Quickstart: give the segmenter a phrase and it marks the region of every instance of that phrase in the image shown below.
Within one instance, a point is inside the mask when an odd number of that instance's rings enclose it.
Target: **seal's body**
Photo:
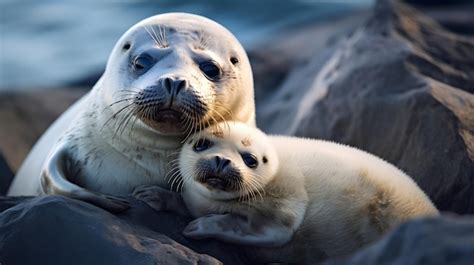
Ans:
[[[169,202],[175,203],[180,200],[160,200],[160,193],[170,193],[150,187],[138,187],[134,195],[156,209],[181,209],[187,207],[193,216],[198,218],[189,224],[183,233],[192,238],[214,238],[233,243],[261,247],[262,262],[284,262],[300,264],[313,264],[326,258],[344,256],[375,240],[395,225],[408,219],[424,216],[438,215],[438,211],[420,188],[403,172],[379,158],[358,149],[327,141],[278,136],[267,136],[257,129],[244,124],[229,123],[230,129],[218,133],[208,130],[198,134],[181,149],[179,168],[184,182],[182,197],[186,206],[165,206]]]
[[[136,185],[151,184],[169,188],[166,178],[169,169],[168,164],[189,135],[218,122],[229,120],[237,120],[254,126],[255,122],[252,75],[248,59],[241,45],[229,31],[211,20],[195,15],[180,13],[170,13],[155,16],[141,21],[126,32],[116,44],[108,60],[105,72],[93,89],[59,118],[36,144],[20,169],[9,191],[9,195],[60,194],[87,201],[111,210],[119,210],[126,207],[125,202],[116,197],[104,195],[121,195],[130,193]]]

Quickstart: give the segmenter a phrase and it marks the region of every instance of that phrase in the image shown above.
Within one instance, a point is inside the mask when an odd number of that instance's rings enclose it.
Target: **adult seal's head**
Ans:
[[[215,127],[211,127],[191,137],[184,145],[181,151],[178,167],[188,193],[196,192],[209,199],[218,200],[240,199],[251,200],[259,196],[266,186],[275,176],[279,167],[279,161],[275,149],[265,134],[259,130],[241,123],[232,122],[228,124],[219,124]]]
[[[163,135],[184,137],[218,122],[230,120],[237,120],[251,125],[255,124],[253,84],[251,68],[245,52],[235,37],[226,29],[212,20],[196,15],[181,13],[169,13],[151,17],[140,22],[127,31],[116,44],[108,60],[105,72],[98,84],[99,97],[103,99],[104,112],[109,112],[118,123],[113,123],[113,127],[133,128],[143,131],[151,130]]]

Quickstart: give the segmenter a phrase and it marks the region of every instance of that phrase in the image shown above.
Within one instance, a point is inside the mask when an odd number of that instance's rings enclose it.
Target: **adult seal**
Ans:
[[[186,138],[197,131],[223,121],[234,120],[255,126],[255,112],[252,73],[246,53],[239,42],[227,29],[213,21],[200,16],[183,13],[167,13],[148,18],[131,27],[118,41],[112,51],[107,63],[105,72],[90,92],[71,107],[49,128],[36,144],[19,170],[8,192],[9,196],[24,195],[59,194],[89,202],[112,211],[125,209],[128,203],[117,196],[130,193],[136,186],[148,184],[169,188],[166,176],[169,171],[169,163]]]
[[[217,132],[210,128],[195,135],[183,146],[177,166],[182,177],[182,194],[174,193],[154,187],[146,186],[136,188],[134,195],[158,210],[178,210],[182,214],[186,208],[197,219],[191,222],[184,231],[184,235],[195,239],[212,238],[255,248],[262,263],[274,262],[289,264],[314,264],[325,259],[345,256],[374,241],[396,225],[409,219],[425,216],[437,216],[438,212],[429,199],[411,178],[395,167],[379,158],[358,149],[335,143],[318,140],[279,136],[268,136],[256,128],[240,123],[228,123],[228,128]]]

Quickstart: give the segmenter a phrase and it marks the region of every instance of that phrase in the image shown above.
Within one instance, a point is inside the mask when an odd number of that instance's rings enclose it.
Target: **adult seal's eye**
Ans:
[[[216,81],[220,78],[221,74],[221,71],[219,67],[213,62],[204,62],[199,65],[200,70],[204,73],[206,77],[212,81]]]
[[[245,153],[241,155],[243,160],[247,167],[252,168],[256,168],[258,165],[258,161],[255,155],[249,153]]]
[[[136,57],[132,62],[133,69],[137,71],[141,71],[146,70],[152,66],[154,62],[152,58],[150,56],[146,55],[143,55]]]
[[[200,139],[194,144],[193,149],[196,152],[200,152],[206,150],[212,146],[212,144],[209,140],[205,139]]]

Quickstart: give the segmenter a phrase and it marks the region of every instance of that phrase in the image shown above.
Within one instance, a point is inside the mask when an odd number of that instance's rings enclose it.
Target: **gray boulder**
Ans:
[[[318,56],[289,74],[280,86],[258,99],[258,125],[269,133],[326,139],[351,145],[382,157],[408,173],[430,197],[440,210],[474,214],[474,39],[446,31],[435,22],[407,5],[392,1],[378,1],[372,18],[337,44],[330,54]]]
[[[474,221],[473,217],[445,216],[441,218],[434,218],[414,220],[403,224],[387,235],[383,239],[368,247],[360,251],[351,257],[344,260],[332,261],[325,263],[325,265],[368,265],[391,264],[416,265],[430,264],[431,265],[444,265],[448,264],[453,265],[472,264],[474,261]]]
[[[46,264],[75,264],[79,265],[108,264],[221,264],[218,260],[207,255],[197,253],[206,253],[219,258],[226,264],[249,264],[253,261],[236,248],[213,240],[190,241],[180,234],[191,218],[179,217],[166,212],[157,213],[142,203],[132,200],[132,208],[117,216],[87,203],[58,196],[48,196],[33,198],[0,198],[0,263],[11,265],[20,264],[24,265],[31,264],[37,265]]]

